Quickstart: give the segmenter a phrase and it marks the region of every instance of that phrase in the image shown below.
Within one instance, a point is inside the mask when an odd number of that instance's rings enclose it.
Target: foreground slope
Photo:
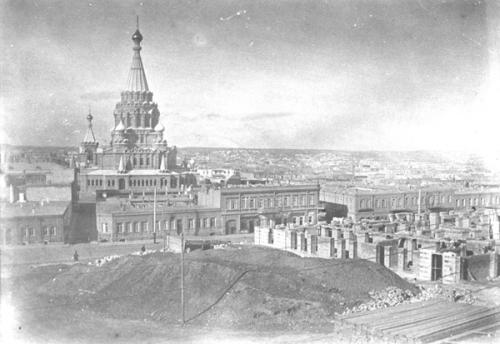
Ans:
[[[384,267],[364,260],[332,260],[300,258],[290,253],[268,248],[249,246],[238,246],[217,250],[195,251],[185,255],[185,278],[186,318],[191,324],[238,328],[272,328],[299,327],[328,322],[334,314],[368,299],[370,290],[380,290],[390,286],[416,291],[415,287]],[[101,266],[77,265],[62,270],[50,280],[40,284],[36,290],[37,294],[50,300],[55,304],[63,304],[69,307],[84,308],[111,318],[139,320],[154,320],[172,324],[179,323],[181,317],[180,296],[180,255],[171,253],[155,253],[142,256],[132,255],[119,258]]]

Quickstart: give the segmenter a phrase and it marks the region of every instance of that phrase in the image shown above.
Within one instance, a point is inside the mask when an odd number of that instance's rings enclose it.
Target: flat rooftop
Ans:
[[[259,184],[255,185],[229,185],[226,187],[220,189],[222,193],[226,194],[229,193],[242,193],[265,192],[270,192],[274,190],[285,190],[289,191],[298,190],[319,190],[320,186],[317,184],[267,184],[265,185]]]
[[[419,187],[413,186],[410,187],[406,186],[387,186],[383,185],[381,186],[359,187],[343,187],[326,185],[321,188],[321,192],[353,195],[357,194],[361,195],[366,194],[384,194],[418,192],[419,190],[422,192],[447,192],[452,191],[456,194],[472,194],[483,193],[500,192],[500,188],[466,188],[449,185],[436,185]]]
[[[109,199],[108,200],[96,202],[98,209],[102,212],[113,213],[117,212],[128,213],[151,213],[154,208],[154,203],[150,200],[144,200],[146,201],[139,200]],[[156,209],[158,214],[168,212],[197,211],[220,211],[220,208],[208,207],[188,203],[186,199],[182,198],[183,199],[170,199],[170,202],[165,200],[157,201],[156,204]]]
[[[50,202],[24,202],[8,203],[6,202],[0,203],[0,219],[9,219],[27,217],[52,216],[62,216],[66,211],[71,202],[67,201],[52,201]]]

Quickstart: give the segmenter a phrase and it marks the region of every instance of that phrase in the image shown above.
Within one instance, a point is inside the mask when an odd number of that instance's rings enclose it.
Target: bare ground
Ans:
[[[158,253],[141,256],[125,256],[99,267],[81,264],[69,265],[53,265],[35,268],[21,276],[2,281],[3,290],[8,292],[5,299],[14,306],[15,314],[10,320],[9,334],[16,338],[39,342],[79,342],[83,343],[110,342],[198,342],[232,341],[292,342],[296,340],[320,342],[345,341],[357,335],[350,330],[344,329],[335,323],[335,313],[369,299],[368,291],[394,286],[415,291],[415,287],[384,267],[364,260],[338,260],[306,259],[278,250],[249,246],[237,246],[219,250],[195,251],[186,255],[185,268],[187,326],[181,327],[180,286],[180,255],[171,253],[164,254]]]

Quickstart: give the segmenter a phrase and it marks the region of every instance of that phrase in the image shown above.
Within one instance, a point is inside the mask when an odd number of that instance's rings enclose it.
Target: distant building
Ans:
[[[242,172],[232,169],[223,169],[219,168],[213,169],[200,168],[195,171],[199,174],[201,183],[206,183],[213,184],[218,186],[237,185],[247,185],[266,184],[266,179],[259,178],[255,178],[254,173]]]
[[[0,165],[3,169],[8,165],[12,163],[26,163],[30,164],[41,163],[55,163],[62,166],[68,166],[69,161],[68,158],[73,149],[72,147],[60,147],[38,146],[16,146],[5,144],[0,144]]]
[[[275,224],[295,223],[299,225],[306,224],[313,224],[317,223],[318,209],[319,185],[311,184],[309,185],[287,185],[239,186],[220,188],[205,188],[199,191],[197,195],[199,205],[208,207],[219,208],[221,212],[221,220],[223,224],[224,233],[229,234],[245,232],[253,233],[255,226],[259,225],[260,216],[264,215]]]
[[[329,217],[349,217],[355,220],[366,218],[382,218],[392,213],[405,212],[417,213],[420,208],[420,212],[456,209],[461,210],[482,207],[500,207],[500,191],[491,189],[482,190],[468,189],[461,190],[450,188],[432,188],[399,190],[383,189],[357,188],[339,189],[326,186],[321,189],[320,199],[324,204]]]
[[[28,202],[6,203],[0,203],[0,239],[2,244],[9,245],[28,244],[50,242],[65,242],[68,234],[71,217],[71,202]]]
[[[43,169],[37,169],[31,164],[31,169],[25,169],[21,170],[15,169],[10,169],[0,175],[0,200],[5,201],[14,202],[18,200],[25,201],[71,201],[76,199],[76,194],[75,173],[74,169],[65,168],[55,164],[51,163],[45,165]],[[55,167],[53,170],[49,169],[49,165]],[[13,166],[20,165],[16,163]]]
[[[199,168],[198,167],[197,172],[203,180],[204,179],[208,179],[212,182],[225,183],[228,179],[236,174],[240,175],[239,174],[239,172],[233,169],[216,168],[212,169],[204,168]]]
[[[12,171],[6,171],[4,175],[4,179],[2,183],[6,186],[11,185],[17,186],[26,185],[40,185],[47,184],[48,176],[51,172],[48,170],[23,170],[21,171],[17,170]]]

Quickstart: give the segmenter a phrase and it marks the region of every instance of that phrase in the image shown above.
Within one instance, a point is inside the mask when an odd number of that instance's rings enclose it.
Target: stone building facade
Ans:
[[[50,202],[46,203],[40,202],[26,202],[24,203],[4,203],[0,204],[0,242],[4,245],[13,245],[58,242],[66,242],[70,224],[71,216],[71,202]]]
[[[252,233],[255,227],[260,224],[260,217],[263,216],[274,224],[283,224],[294,223],[298,225],[317,223],[319,192],[319,184],[309,185],[284,185],[239,186],[220,188],[206,188],[198,191],[198,204],[202,206],[219,207],[221,214],[221,219],[225,234],[242,233]]]
[[[182,202],[163,199],[156,202],[156,216],[153,208],[155,203],[150,200],[128,200],[109,199],[97,202],[96,211],[96,222],[99,241],[112,241],[153,239],[156,232],[157,239],[166,234],[173,235],[178,235],[183,232],[187,235],[210,235],[223,233],[221,225],[220,209],[197,206],[188,201]]]
[[[390,213],[405,212],[416,213],[420,210],[422,212],[444,209],[469,210],[473,208],[486,207],[500,207],[500,190],[485,190],[442,188],[415,189],[402,191],[353,188],[344,190],[325,187],[321,190],[320,200],[327,206],[332,205],[338,212],[334,217],[350,217],[354,220],[366,218],[380,218],[387,217]]]

